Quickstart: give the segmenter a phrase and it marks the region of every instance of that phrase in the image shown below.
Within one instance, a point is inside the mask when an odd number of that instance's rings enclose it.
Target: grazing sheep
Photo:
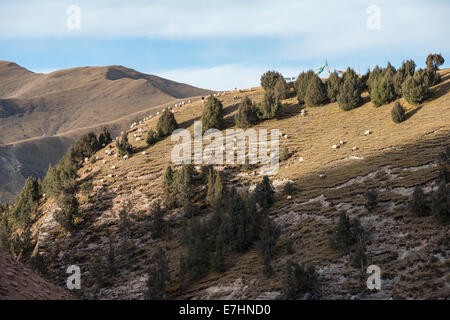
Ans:
[[[364,134],[366,136],[371,134],[372,132],[370,130],[366,130]]]
[[[319,178],[323,179],[326,178],[326,174],[319,174]]]
[[[119,156],[117,154],[113,154],[115,155],[113,156],[117,158]]]
[[[339,145],[336,145],[336,144],[331,147],[334,149],[338,149],[339,147]]]
[[[109,175],[106,177],[111,178],[114,176],[112,174],[107,174]]]
[[[159,115],[160,113],[161,112],[157,112],[156,115]]]
[[[285,139],[288,139],[289,137],[286,133],[284,136]]]
[[[146,151],[143,151],[142,154],[145,155],[146,155]]]
[[[304,161],[303,157],[300,157],[299,160],[299,162],[303,162]]]
[[[123,159],[127,160],[125,159],[128,159],[128,155],[124,155],[123,158]]]
[[[358,149],[355,145],[352,149],[352,151],[354,151],[358,150]]]
[[[99,181],[100,183],[104,183],[104,179],[100,179]]]
[[[340,143],[342,145],[343,145],[347,142],[341,140]]]
[[[292,196],[288,195],[287,198],[287,200],[292,200]]]
[[[103,164],[106,164],[106,160],[102,160]]]
[[[111,169],[114,170],[116,169],[116,166],[112,165],[114,166],[111,166]]]
[[[86,157],[84,159],[85,164],[86,163],[87,163],[89,159]]]

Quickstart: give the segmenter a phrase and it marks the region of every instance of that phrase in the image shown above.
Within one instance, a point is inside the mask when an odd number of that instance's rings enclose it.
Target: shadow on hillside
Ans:
[[[410,119],[410,118],[423,108],[423,106],[420,106],[416,108],[407,113],[406,114],[406,120]]]
[[[440,98],[441,97],[448,93],[450,90],[450,81],[446,81],[450,79],[450,73],[443,76],[442,77],[442,81],[433,88],[431,90],[431,96],[429,100],[428,98],[428,101]]]

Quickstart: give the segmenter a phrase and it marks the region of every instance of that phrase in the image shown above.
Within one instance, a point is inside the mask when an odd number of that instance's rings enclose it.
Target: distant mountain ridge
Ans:
[[[97,131],[103,126],[107,126],[113,135],[117,135],[134,121],[150,114],[155,114],[159,110],[173,103],[189,97],[193,100],[197,97],[209,94],[211,91],[172,81],[154,75],[146,74],[121,66],[84,67],[61,70],[46,74],[34,73],[12,62],[0,61],[0,201],[13,201],[15,196],[21,189],[25,180],[29,176],[43,177],[50,163],[56,164],[68,148],[80,135],[89,131]]]

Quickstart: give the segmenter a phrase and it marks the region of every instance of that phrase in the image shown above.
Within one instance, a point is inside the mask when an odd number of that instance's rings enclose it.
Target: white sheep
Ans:
[[[299,162],[303,162],[304,161],[303,157],[300,157],[299,160]]]
[[[370,130],[366,130],[364,134],[365,136],[366,134],[366,136],[371,134],[372,132]]]
[[[343,145],[347,142],[341,140],[340,143],[342,145]]]
[[[125,159],[128,159],[128,155],[124,155],[123,158],[123,159],[127,160]]]
[[[287,200],[292,200],[292,196],[288,195],[287,198]]]
[[[136,137],[136,140],[137,142],[142,140],[141,139],[140,137]]]
[[[338,149],[339,147],[339,145],[336,145],[336,144],[331,147],[334,149]]]
[[[161,112],[157,112],[156,115],[159,115],[160,113]]]
[[[355,145],[352,149],[352,151],[354,151],[358,150],[358,149]]]
[[[146,155],[146,151],[143,151],[142,154],[145,155]]]
[[[102,160],[103,164],[106,164],[106,160]]]
[[[326,174],[319,174],[319,178],[324,179],[322,178],[326,178]]]
[[[111,169],[114,170],[116,169],[116,166],[112,165],[114,166],[111,166]]]
[[[84,160],[85,163],[87,163],[89,159],[87,158],[89,157],[85,157]]]

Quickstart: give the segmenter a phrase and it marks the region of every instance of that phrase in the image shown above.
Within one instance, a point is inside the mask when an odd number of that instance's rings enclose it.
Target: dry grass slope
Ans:
[[[303,117],[294,98],[285,100],[280,118],[262,122],[254,128],[280,128],[289,138],[280,140],[280,148],[287,146],[293,154],[290,159],[282,162],[279,172],[272,179],[277,190],[277,200],[269,213],[282,228],[282,235],[277,245],[274,263],[275,277],[268,279],[263,276],[261,259],[254,247],[241,256],[228,257],[232,263],[223,274],[211,273],[199,281],[189,284],[183,293],[179,291],[178,266],[179,257],[184,250],[176,236],[164,241],[153,241],[149,232],[151,203],[163,198],[162,176],[170,160],[170,153],[175,143],[168,138],[150,147],[142,141],[136,142],[133,136],[141,127],[145,133],[151,128],[155,128],[157,119],[152,119],[128,132],[130,141],[138,151],[128,160],[105,155],[105,149],[94,155],[100,159],[87,163],[79,172],[81,182],[92,178],[94,182],[94,192],[87,196],[78,195],[82,204],[79,231],[68,236],[63,235],[51,218],[56,206],[52,199],[41,202],[39,222],[35,225],[34,234],[39,240],[38,250],[45,254],[56,280],[62,283],[64,266],[74,263],[81,266],[85,280],[82,294],[83,298],[141,299],[145,288],[147,262],[158,246],[163,246],[167,251],[172,282],[169,291],[170,298],[274,298],[280,295],[284,268],[287,259],[314,264],[318,267],[322,298],[392,298],[399,299],[448,298],[449,262],[448,226],[430,217],[416,218],[406,206],[416,185],[424,185],[426,195],[437,188],[437,156],[450,141],[450,70],[442,70],[443,82],[432,89],[433,98],[419,106],[412,106],[403,101],[409,118],[401,124],[393,124],[390,115],[392,104],[376,108],[369,102],[349,112],[342,112],[335,103],[321,107],[307,108],[307,115]],[[371,237],[367,249],[369,264],[377,264],[382,270],[382,290],[375,292],[367,290],[359,270],[351,266],[349,255],[342,255],[331,250],[328,243],[328,236],[342,210],[359,217]],[[89,270],[95,256],[106,255],[110,236],[118,249],[123,238],[118,230],[118,212],[129,204],[132,223],[132,247],[118,254],[120,274],[104,288],[98,288],[92,280]],[[252,186],[262,178],[237,166],[220,167],[227,181],[239,186]],[[194,120],[200,118],[202,110],[200,101],[174,112],[177,122],[192,132]],[[376,213],[368,213],[364,207],[364,193],[372,187],[378,191],[380,204]],[[219,98],[224,105],[229,125],[236,108],[235,92]],[[180,233],[182,212],[178,209],[170,212],[166,218],[171,221],[174,236]],[[297,190],[289,201],[279,190],[288,179],[295,182]],[[196,215],[205,216],[210,213],[201,198],[205,191],[200,188],[197,193]],[[240,98],[247,94],[252,100],[261,101],[263,93],[259,87],[249,92],[237,93]],[[287,238],[294,242],[295,253],[287,254],[285,249]],[[338,150],[331,148],[341,140],[346,141]],[[113,144],[105,148],[117,152]],[[364,135],[365,130],[370,130],[372,134]]]

